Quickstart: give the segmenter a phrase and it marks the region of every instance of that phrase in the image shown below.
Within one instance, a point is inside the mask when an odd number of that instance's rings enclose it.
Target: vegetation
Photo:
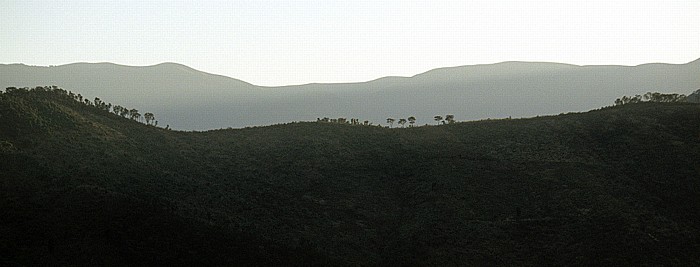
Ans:
[[[133,120],[140,121],[141,115],[137,109],[128,109],[118,105],[114,106],[110,103],[103,102],[100,98],[97,97],[92,101],[83,98],[82,94],[74,94],[73,92],[65,90],[56,86],[46,86],[33,88],[23,87],[25,88],[7,87],[5,93],[9,96],[14,96],[45,97],[50,96],[55,98],[54,100],[73,105],[78,104],[82,104],[110,113],[110,112],[125,117],[129,116]],[[155,115],[152,113],[146,113],[144,116],[147,125],[151,125],[152,121],[156,126],[155,119]]]
[[[402,118],[403,119],[399,119],[398,124],[402,126],[402,128],[404,127],[407,122],[407,120]]]
[[[637,95],[630,97],[624,96],[615,100],[615,105],[621,105],[634,103],[647,102],[659,102],[663,103],[682,102],[686,102],[686,96],[682,94],[664,94],[657,92],[648,92],[643,95]]]
[[[0,266],[48,265],[332,265],[695,265],[700,259],[700,108],[699,104],[648,102],[610,107],[584,113],[523,119],[453,123],[438,127],[410,127],[403,129],[352,126],[360,120],[327,119],[325,123],[296,123],[253,128],[199,132],[168,131],[131,120],[131,109],[112,107],[111,113],[61,90],[43,88],[31,90],[14,89],[0,95]]]
[[[449,114],[445,116],[445,121],[450,124],[455,123],[454,116],[454,115]]]
[[[434,120],[439,123],[442,122],[443,118],[443,117],[438,115],[434,117]]]
[[[412,116],[408,118],[408,121],[410,125],[410,127],[413,127],[416,122],[416,118],[413,116]]]
[[[373,124],[366,120],[365,121],[361,123],[359,119],[353,118],[349,120],[346,118],[341,117],[336,119],[333,119],[326,117],[322,118],[317,118],[317,122],[330,123],[349,124],[353,125],[357,125],[372,126],[372,125]]]

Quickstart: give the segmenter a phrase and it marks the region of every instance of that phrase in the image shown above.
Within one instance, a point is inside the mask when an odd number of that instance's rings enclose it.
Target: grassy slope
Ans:
[[[637,104],[582,113],[529,119],[470,122],[443,126],[399,129],[316,123],[302,123],[255,128],[194,133],[169,131],[139,124],[48,93],[0,95],[0,138],[2,182],[0,186],[0,240],[0,261],[18,264],[131,264],[162,262],[185,264],[196,262],[234,264],[252,263],[311,262],[331,264],[487,264],[640,263],[691,264],[700,262],[700,106],[693,104]]]

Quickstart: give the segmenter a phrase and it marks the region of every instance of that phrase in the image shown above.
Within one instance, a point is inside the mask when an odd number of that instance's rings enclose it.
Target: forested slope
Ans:
[[[242,129],[199,132],[178,132],[147,125],[78,102],[61,90],[17,90],[0,97],[0,263],[12,265],[72,265],[213,264],[438,265],[642,264],[697,265],[700,259],[700,105],[688,103],[641,103],[610,107],[584,113],[513,120],[491,120],[398,129],[320,122],[298,123]]]

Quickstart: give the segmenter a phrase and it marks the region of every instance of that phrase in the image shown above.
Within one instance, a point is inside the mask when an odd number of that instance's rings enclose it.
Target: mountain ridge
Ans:
[[[273,86],[261,85],[257,85],[228,75],[212,73],[197,69],[181,63],[167,61],[150,65],[132,65],[109,62],[76,62],[57,65],[51,65],[47,66],[39,65],[29,65],[22,63],[0,63],[0,66],[13,66],[11,65],[45,68],[60,67],[75,65],[109,65],[121,67],[138,68],[149,68],[161,66],[172,66],[181,67],[205,74],[229,78],[235,80],[241,81],[257,87],[267,88],[288,87],[294,87],[308,85],[322,85],[345,84],[359,84],[372,82],[378,80],[396,78],[412,78],[435,71],[457,69],[473,67],[479,67],[499,65],[518,65],[522,64],[533,65],[546,65],[576,67],[637,67],[651,65],[677,65],[700,64],[700,58],[684,63],[668,63],[658,62],[642,63],[634,65],[608,64],[579,64],[543,61],[503,61],[492,63],[485,63],[440,67],[431,69],[408,76],[400,76],[394,75],[384,76],[364,81],[342,82],[311,82],[298,84],[278,85]]]
[[[416,117],[419,124],[431,123],[434,115],[452,114],[463,120],[511,117],[525,117],[583,111],[609,104],[618,97],[653,92],[689,94],[700,87],[700,60],[684,64],[644,64],[636,66],[580,66],[558,63],[505,62],[493,64],[473,65],[435,69],[409,77],[384,77],[369,81],[356,83],[317,83],[276,87],[263,87],[225,76],[207,73],[176,63],[166,63],[142,67],[89,63],[55,67],[31,67],[16,65],[0,65],[0,87],[14,87],[54,85],[81,93],[89,99],[97,97],[109,102],[120,103],[127,106],[147,106],[164,122],[177,129],[196,130],[276,124],[291,121],[310,121],[325,117],[366,119],[376,124],[384,124],[387,118]]]

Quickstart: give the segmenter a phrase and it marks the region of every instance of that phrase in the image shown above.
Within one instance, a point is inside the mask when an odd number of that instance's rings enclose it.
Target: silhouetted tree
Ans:
[[[641,95],[636,95],[630,99],[630,102],[633,103],[639,103],[643,100],[642,99]]]
[[[137,109],[132,109],[130,110],[129,111],[129,115],[131,119],[135,120],[139,119],[141,115],[138,111]]]
[[[112,112],[117,115],[120,115],[123,108],[123,107],[119,105],[115,105],[112,109]]]
[[[413,127],[416,122],[416,118],[413,116],[412,116],[408,118],[408,121],[410,125],[410,127]]]
[[[449,114],[445,116],[445,120],[449,123],[451,124],[455,122],[454,119],[454,115],[450,114]]]
[[[110,107],[111,109],[111,104],[106,103],[99,98],[97,96],[94,100],[94,106],[98,108],[109,112]]]
[[[407,121],[408,120],[401,118],[403,119],[399,119],[398,124],[400,124],[402,127],[403,128],[405,124]]]
[[[443,117],[438,115],[439,116],[435,116],[434,119],[437,123],[439,126],[440,121],[444,120],[443,119]]]
[[[155,117],[153,113],[148,112],[144,114],[144,119],[146,120],[146,124],[149,125],[150,125],[151,121],[153,121]]]
[[[393,127],[393,123],[395,122],[395,119],[391,118],[387,118],[387,123],[390,124],[390,128]]]

